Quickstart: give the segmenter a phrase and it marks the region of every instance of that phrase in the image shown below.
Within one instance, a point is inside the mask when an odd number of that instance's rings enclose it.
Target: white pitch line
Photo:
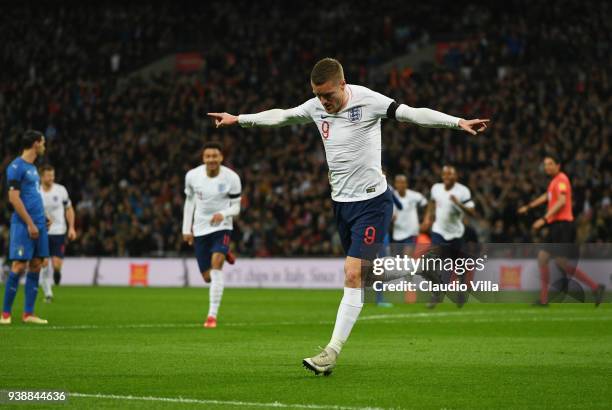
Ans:
[[[490,315],[493,316],[503,316],[500,318],[496,318],[502,320],[509,315],[515,315],[536,316],[540,315],[544,318],[556,315],[566,317],[568,317],[568,314],[582,313],[584,312],[575,310],[571,311],[566,310],[551,312],[543,312],[540,310],[513,310],[507,309],[505,310],[497,310],[493,311],[483,310],[461,310],[449,311],[427,312],[418,312],[390,314],[367,315],[359,317],[359,321],[402,318],[416,319],[425,318],[438,318],[472,316]]]
[[[15,329],[26,330],[85,330],[108,329],[130,329],[163,328],[185,328],[200,327],[201,324],[192,323],[174,324],[150,324],[103,325],[78,325],[38,326],[18,327]],[[324,324],[333,324],[333,321],[300,322],[290,321],[266,322],[252,322],[230,322],[222,324],[225,327],[248,327],[253,326],[257,327],[264,326],[290,326],[301,325]],[[391,318],[423,317],[446,316],[458,312],[424,312],[411,314],[404,313],[400,314],[390,314],[363,316],[359,320],[377,320]],[[485,311],[475,311],[484,314]]]
[[[163,328],[191,328],[200,327],[201,324],[192,323],[172,324],[150,324],[103,325],[75,325],[43,326],[36,326],[18,327],[15,329],[24,330],[86,330],[109,329],[130,329]],[[427,317],[433,318],[438,317],[453,316],[460,313],[473,315],[484,314],[488,313],[485,311],[474,311],[464,312],[431,312],[409,313],[392,314],[366,315],[359,318],[360,321],[388,319],[420,318]],[[225,327],[248,327],[253,326],[257,327],[264,326],[288,326],[303,325],[322,324],[320,325],[335,324],[331,320],[329,321],[303,322],[288,321],[268,322],[230,322],[222,324]]]
[[[445,319],[435,322],[438,323],[497,323],[520,322],[561,322],[600,321],[612,321],[612,317],[540,317],[518,318],[511,318],[506,317],[502,318],[469,318]],[[392,324],[401,322],[408,323],[401,319],[384,319],[379,323]],[[410,323],[416,323],[423,324],[432,322],[421,319],[416,319]]]
[[[179,398],[163,397],[141,396],[124,395],[104,394],[69,393],[69,397],[109,399],[128,401],[144,401],[189,404],[216,405],[222,405],[244,407],[286,408],[293,409],[331,410],[384,410],[384,408],[374,407],[358,407],[329,405],[305,404],[295,404],[276,402],[265,403],[261,402],[230,401],[206,399],[194,399],[178,397]]]
[[[492,312],[481,310],[476,310],[474,311],[460,311],[444,312],[446,311],[438,312],[419,312],[391,314],[366,315],[359,318],[360,321],[365,320],[376,320],[392,318],[427,318],[446,317],[450,316],[473,315],[478,315],[489,314]],[[504,314],[509,312],[507,311],[500,311],[496,311],[496,313],[500,313]]]
[[[14,329],[21,330],[86,330],[109,329],[129,329],[152,328],[192,328],[201,326],[201,324],[186,324],[138,324],[116,325],[73,325],[53,326],[33,325],[18,327]]]
[[[459,311],[425,312],[419,312],[390,314],[365,315],[359,318],[359,322],[379,321],[387,323],[392,323],[407,319],[414,323],[420,323],[427,322],[433,319],[440,322],[476,321],[473,317],[493,314],[500,317],[487,318],[481,321],[499,322],[540,320],[544,321],[571,320],[612,320],[612,316],[601,317],[593,316],[574,317],[568,316],[568,311],[544,312],[533,310],[498,310],[494,311],[480,310],[457,310]],[[143,324],[107,325],[92,325],[21,326],[12,328],[18,330],[87,330],[110,329],[151,329],[174,328],[197,328],[203,326],[199,323],[163,323],[159,324],[151,323]],[[334,324],[334,321],[327,321],[300,322],[290,321],[266,322],[233,322],[223,323],[222,327],[250,327],[273,326],[293,326],[328,325]],[[532,316],[530,318],[522,318],[508,317],[508,315]],[[461,318],[466,316],[472,316],[467,320]],[[449,321],[449,317],[456,318]]]

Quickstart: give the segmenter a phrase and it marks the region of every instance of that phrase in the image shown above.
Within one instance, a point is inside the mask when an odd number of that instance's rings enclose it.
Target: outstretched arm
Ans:
[[[416,124],[423,127],[434,128],[451,128],[465,131],[474,135],[485,130],[490,120],[486,119],[483,120],[479,119],[467,120],[456,117],[437,111],[426,108],[414,108],[406,105],[393,102],[389,107],[387,113],[387,117],[396,119],[401,122],[408,122]]]
[[[530,209],[541,206],[547,202],[547,195],[548,194],[544,193],[526,205],[520,207],[517,212],[520,214],[526,214]]]
[[[214,118],[215,124],[217,128],[231,126],[237,124],[244,128],[260,126],[265,127],[280,127],[295,124],[303,124],[312,122],[311,118],[303,108],[301,106],[289,109],[273,109],[253,114],[248,114],[234,115],[226,113],[207,113],[210,117]]]

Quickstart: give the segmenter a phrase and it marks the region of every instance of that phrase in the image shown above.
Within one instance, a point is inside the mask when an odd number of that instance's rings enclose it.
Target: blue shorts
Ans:
[[[455,238],[451,240],[447,240],[441,235],[435,232],[432,232],[431,237],[431,241],[432,245],[441,245],[450,248],[457,249],[461,249],[463,245],[463,238]]]
[[[390,226],[393,209],[392,191],[388,189],[383,194],[367,200],[352,202],[339,202],[333,201],[333,207],[337,225],[342,245],[347,256],[363,259],[374,259],[378,253],[375,244],[381,246]]]
[[[47,258],[49,255],[49,248],[48,235],[46,226],[37,225],[39,232],[39,237],[35,240],[30,238],[27,227],[25,224],[19,222],[11,224],[10,229],[9,259],[15,261],[28,261],[37,258]]]
[[[49,243],[49,248],[50,256],[60,258],[64,258],[65,248],[65,237],[66,239],[65,233],[61,235],[48,235]]]
[[[229,246],[231,235],[231,230],[220,230],[207,235],[194,237],[194,245],[197,262],[201,273],[203,273],[209,270],[211,266],[212,253],[221,253],[226,254],[229,250]]]
[[[410,236],[406,238],[400,240],[394,241],[394,243],[403,244],[416,244],[417,236]]]
[[[435,251],[439,257],[455,259],[459,258],[464,257],[464,252],[463,248],[464,244],[463,238],[455,238],[451,240],[447,240],[443,238],[439,233],[432,232],[431,237],[431,243]]]

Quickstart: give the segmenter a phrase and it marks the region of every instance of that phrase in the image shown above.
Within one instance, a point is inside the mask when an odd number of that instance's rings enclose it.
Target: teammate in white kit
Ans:
[[[311,73],[311,86],[315,97],[294,108],[288,109],[274,109],[254,114],[233,115],[226,113],[209,113],[218,128],[237,124],[243,127],[268,126],[280,126],[313,123],[318,127],[326,153],[335,215],[340,236],[347,257],[344,264],[345,280],[344,295],[340,304],[331,340],[319,355],[302,360],[303,366],[317,374],[330,374],[336,363],[336,359],[348,337],[361,311],[363,304],[361,277],[362,262],[367,262],[368,245],[381,244],[390,225],[393,205],[391,193],[382,172],[381,159],[381,119],[389,118],[404,122],[411,122],[426,127],[462,129],[473,134],[486,129],[487,120],[465,120],[425,108],[412,108],[362,86],[346,84],[341,64],[336,59],[326,58],[316,64]]]
[[[61,272],[65,251],[66,233],[69,241],[75,240],[77,236],[75,228],[75,213],[70,200],[69,195],[66,189],[63,185],[55,183],[55,173],[54,168],[50,165],[44,165],[40,168],[42,191],[41,189],[45,213],[50,222],[48,233],[49,248],[51,260],[51,265],[48,260],[44,260],[42,271],[41,284],[45,297],[45,302],[51,302],[53,298],[51,271],[53,268],[53,281],[55,285],[59,285],[61,281]]]
[[[407,176],[399,174],[395,176],[394,185],[397,197],[403,208],[394,207],[393,236],[393,242],[407,244],[415,244],[420,228],[418,216],[418,208],[427,206],[427,199],[421,193],[408,189]]]
[[[434,245],[440,245],[451,246],[458,249],[462,244],[462,240],[465,230],[463,222],[464,215],[475,216],[475,206],[472,200],[469,188],[457,181],[457,176],[456,169],[452,166],[443,166],[442,175],[443,182],[434,184],[431,189],[430,195],[431,201],[428,207],[426,215],[424,219],[424,227],[427,229],[433,225],[431,238]]]
[[[184,240],[190,245],[194,245],[196,257],[199,269],[205,281],[210,284],[209,293],[209,311],[203,327],[214,329],[217,325],[217,316],[224,288],[222,269],[228,252],[233,224],[233,218],[240,213],[241,181],[237,173],[221,164],[223,160],[221,146],[216,143],[207,143],[203,150],[203,164],[187,172],[185,179],[185,189],[186,199],[184,207],[183,225],[182,230]]]
[[[456,169],[452,166],[447,165],[442,168],[442,183],[437,183],[432,186],[430,194],[431,200],[424,219],[423,228],[428,231],[431,226],[431,244],[437,247],[441,257],[457,258],[462,257],[463,237],[465,230],[463,219],[466,214],[472,217],[476,216],[475,207],[469,188],[458,182]],[[459,278],[455,278],[454,272],[445,272],[449,277],[443,281],[451,281],[458,279],[463,283],[470,274],[464,274]],[[427,307],[434,308],[441,300],[439,294],[434,293]],[[465,294],[460,293],[456,302],[458,307],[462,307],[466,299]]]

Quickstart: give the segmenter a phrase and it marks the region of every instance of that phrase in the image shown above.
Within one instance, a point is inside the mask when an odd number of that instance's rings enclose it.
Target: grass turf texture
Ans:
[[[0,327],[0,389],[61,389],[76,393],[127,396],[194,399],[187,403],[75,396],[69,397],[68,408],[221,408],[268,408],[276,401],[294,408],[332,409],[336,406],[394,408],[609,408],[612,398],[612,308],[608,303],[595,310],[592,304],[565,304],[542,308],[520,305],[467,304],[461,311],[447,302],[428,312],[422,304],[382,308],[366,305],[331,377],[316,377],[301,367],[301,358],[314,355],[329,339],[342,291],[226,289],[217,330],[200,327],[207,310],[208,289],[56,288],[56,302],[47,306],[38,300],[37,313],[51,322],[47,327],[21,324],[20,319],[23,303],[23,285],[14,306],[13,325]],[[19,407],[44,408],[43,404]]]

